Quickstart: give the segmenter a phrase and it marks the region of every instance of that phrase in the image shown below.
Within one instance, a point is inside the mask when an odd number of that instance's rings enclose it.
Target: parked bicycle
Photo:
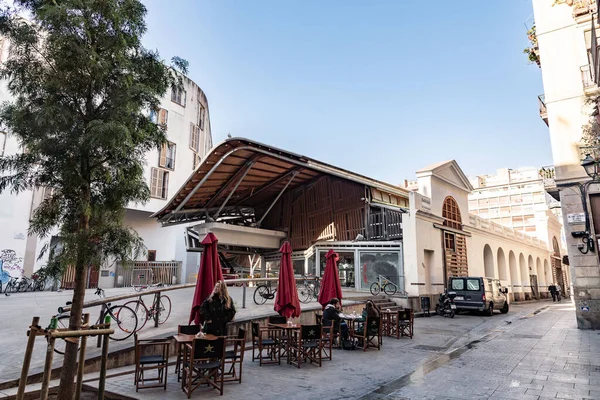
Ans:
[[[18,279],[19,278],[11,277],[10,278],[10,279],[6,285],[5,286],[4,290],[5,294],[13,293],[17,291]]]
[[[153,320],[158,313],[158,324],[164,324],[170,316],[171,310],[171,301],[169,297],[163,294],[161,294],[159,299],[155,296],[151,307],[149,309],[140,294],[139,299],[130,301],[124,304],[124,306],[131,308],[136,314],[138,321],[136,332],[142,329],[148,320]],[[134,290],[140,292],[145,289],[165,286],[161,283],[157,283],[159,284],[134,287]]]
[[[25,277],[27,276],[22,276],[18,283],[16,290],[18,292],[26,292],[29,290],[33,291],[34,289],[34,281],[30,278]]]
[[[265,304],[267,300],[274,299],[277,289],[272,287],[271,281],[266,281],[266,283],[261,284],[256,287],[253,297],[255,304],[260,305]]]
[[[298,285],[298,289],[299,299],[302,303],[310,303],[313,299],[317,299],[319,294],[320,288],[320,282],[319,277],[316,277],[315,280],[309,280],[308,276],[303,275],[304,280],[303,283]]]
[[[104,324],[105,316],[110,316],[111,322],[111,326],[114,330],[114,333],[108,336],[111,340],[120,341],[127,339],[136,332],[138,321],[137,315],[130,307],[123,305],[117,305],[111,306],[111,303],[103,302],[100,315],[93,326]],[[69,327],[70,313],[64,312],[63,307],[58,307],[57,323],[58,329],[66,330]],[[54,351],[59,354],[64,354],[66,343],[65,339],[56,340]],[[100,299],[105,300],[105,291],[98,287],[95,293]],[[66,305],[71,305],[73,302],[67,302]]]
[[[388,295],[394,295],[398,290],[398,286],[382,275],[378,275],[378,280],[370,286],[370,290],[371,294],[375,296],[382,291]]]

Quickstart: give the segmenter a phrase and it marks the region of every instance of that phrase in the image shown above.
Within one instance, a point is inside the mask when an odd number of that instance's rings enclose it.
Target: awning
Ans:
[[[207,156],[164,208],[153,215],[164,225],[168,225],[200,221],[212,222],[217,221],[226,222],[230,219],[236,219],[240,224],[255,218],[259,226],[261,217],[254,214],[255,207],[261,207],[265,216],[284,191],[312,183],[322,176],[337,177],[364,185],[371,190],[376,190],[380,199],[394,197],[393,204],[399,207],[408,207],[408,190],[347,171],[318,161],[243,138],[230,138],[213,148]]]

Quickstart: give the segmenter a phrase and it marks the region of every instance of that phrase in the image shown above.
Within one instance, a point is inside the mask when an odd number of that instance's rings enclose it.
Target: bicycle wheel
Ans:
[[[131,308],[135,312],[138,321],[137,325],[136,332],[140,331],[145,325],[149,317],[149,311],[143,302],[139,300],[135,300],[127,302],[123,305]]]
[[[370,287],[370,291],[373,296],[380,294],[381,288],[378,282],[374,282]]]
[[[312,295],[311,291],[304,285],[299,285],[297,286],[298,290],[298,295],[300,302],[305,303],[309,303],[312,299],[311,300]]]
[[[388,283],[383,286],[383,290],[385,294],[389,295],[393,295],[396,293],[397,289],[397,288],[394,284],[390,283]]]
[[[160,311],[158,319],[158,323],[160,324],[164,324],[166,322],[170,315],[171,311],[171,301],[169,297],[165,295],[161,295],[159,301],[158,308]],[[155,313],[156,311],[156,306],[155,308]]]
[[[54,349],[54,351],[59,354],[64,355],[64,354],[66,347],[66,342],[64,338],[59,338],[55,340]],[[57,323],[57,328],[60,329],[67,329],[69,326],[70,319],[70,315],[62,315],[57,318],[58,322]]]
[[[256,289],[253,296],[254,302],[258,305],[266,304],[267,298],[270,292],[269,288],[265,285],[258,285]]]
[[[137,316],[133,309],[129,307],[118,305],[110,308],[107,314],[103,315],[103,320],[106,315],[110,315],[112,321],[111,324],[111,328],[114,329],[114,333],[108,337],[116,341],[121,341],[130,337],[136,330],[138,322]]]
[[[10,282],[6,285],[5,289],[5,293],[12,293],[16,291],[15,285],[11,282]]]

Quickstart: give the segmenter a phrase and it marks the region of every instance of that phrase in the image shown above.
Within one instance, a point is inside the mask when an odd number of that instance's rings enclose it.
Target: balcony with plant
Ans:
[[[526,47],[523,51],[524,54],[527,54],[530,63],[536,63],[539,67],[541,66],[540,62],[539,49],[537,37],[536,32],[536,27],[534,24],[527,32],[528,38],[530,42],[530,46]]]

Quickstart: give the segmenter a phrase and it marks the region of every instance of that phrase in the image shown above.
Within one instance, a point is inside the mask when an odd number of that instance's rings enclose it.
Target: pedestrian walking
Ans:
[[[561,300],[561,290],[560,285],[555,285],[556,289],[556,293],[557,301],[560,302]]]
[[[551,294],[554,303],[555,301],[556,303],[557,291],[557,286],[553,283],[552,282],[548,288],[548,289]]]

